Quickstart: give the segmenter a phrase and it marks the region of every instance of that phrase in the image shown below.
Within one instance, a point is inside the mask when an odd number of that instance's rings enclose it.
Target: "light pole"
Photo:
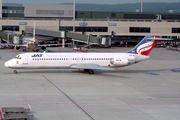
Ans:
[[[143,12],[143,0],[141,0],[141,12]]]
[[[74,1],[73,14],[73,33],[75,33],[75,0]]]
[[[75,33],[75,0],[74,0],[73,11],[73,33]],[[72,38],[73,44],[73,48],[75,44],[73,39]]]

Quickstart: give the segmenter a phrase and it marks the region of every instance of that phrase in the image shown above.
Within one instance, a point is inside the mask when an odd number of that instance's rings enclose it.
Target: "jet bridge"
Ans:
[[[72,39],[74,41],[86,43],[89,45],[99,45],[101,47],[110,47],[111,45],[111,38],[107,37],[100,37],[102,36],[97,37],[90,35],[84,35],[76,33],[69,32],[63,31],[57,31],[42,29],[36,28],[35,30],[35,34],[39,36],[45,36],[57,38],[61,38],[63,41],[62,45],[63,44],[64,46],[64,40],[67,39]],[[33,28],[31,27],[27,27],[26,30],[25,30],[27,34],[33,34]]]

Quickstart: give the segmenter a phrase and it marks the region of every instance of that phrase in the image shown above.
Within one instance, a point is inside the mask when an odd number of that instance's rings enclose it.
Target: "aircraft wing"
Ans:
[[[94,69],[101,70],[114,70],[115,68],[106,67],[95,64],[72,64],[71,63],[70,68],[77,69],[93,69],[96,70]]]

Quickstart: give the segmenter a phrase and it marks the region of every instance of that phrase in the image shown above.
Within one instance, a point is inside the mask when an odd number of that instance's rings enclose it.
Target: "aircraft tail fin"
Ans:
[[[139,54],[143,55],[148,56],[148,55],[159,40],[172,40],[170,39],[163,38],[156,36],[147,36],[143,38],[132,50],[127,53]]]

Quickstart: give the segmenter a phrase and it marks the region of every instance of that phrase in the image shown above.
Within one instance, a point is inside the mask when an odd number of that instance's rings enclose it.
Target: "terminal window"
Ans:
[[[64,10],[36,10],[36,14],[58,14],[63,15],[64,14]]]
[[[129,30],[129,32],[142,33],[150,33],[151,32],[151,28],[149,27],[130,27]]]
[[[108,27],[76,27],[75,30],[77,32],[108,32]]]
[[[75,32],[108,32],[108,27],[75,27]],[[73,31],[73,27],[69,26],[60,26],[60,29],[58,30],[63,31]]]
[[[112,17],[116,17],[116,13],[112,13],[111,16]]]
[[[2,30],[7,31],[19,31],[19,26],[13,26],[3,25],[2,28]]]
[[[2,13],[9,14],[23,14],[24,12],[24,10],[20,9],[4,9],[3,8]]]
[[[172,33],[180,33],[180,28],[172,28]]]

